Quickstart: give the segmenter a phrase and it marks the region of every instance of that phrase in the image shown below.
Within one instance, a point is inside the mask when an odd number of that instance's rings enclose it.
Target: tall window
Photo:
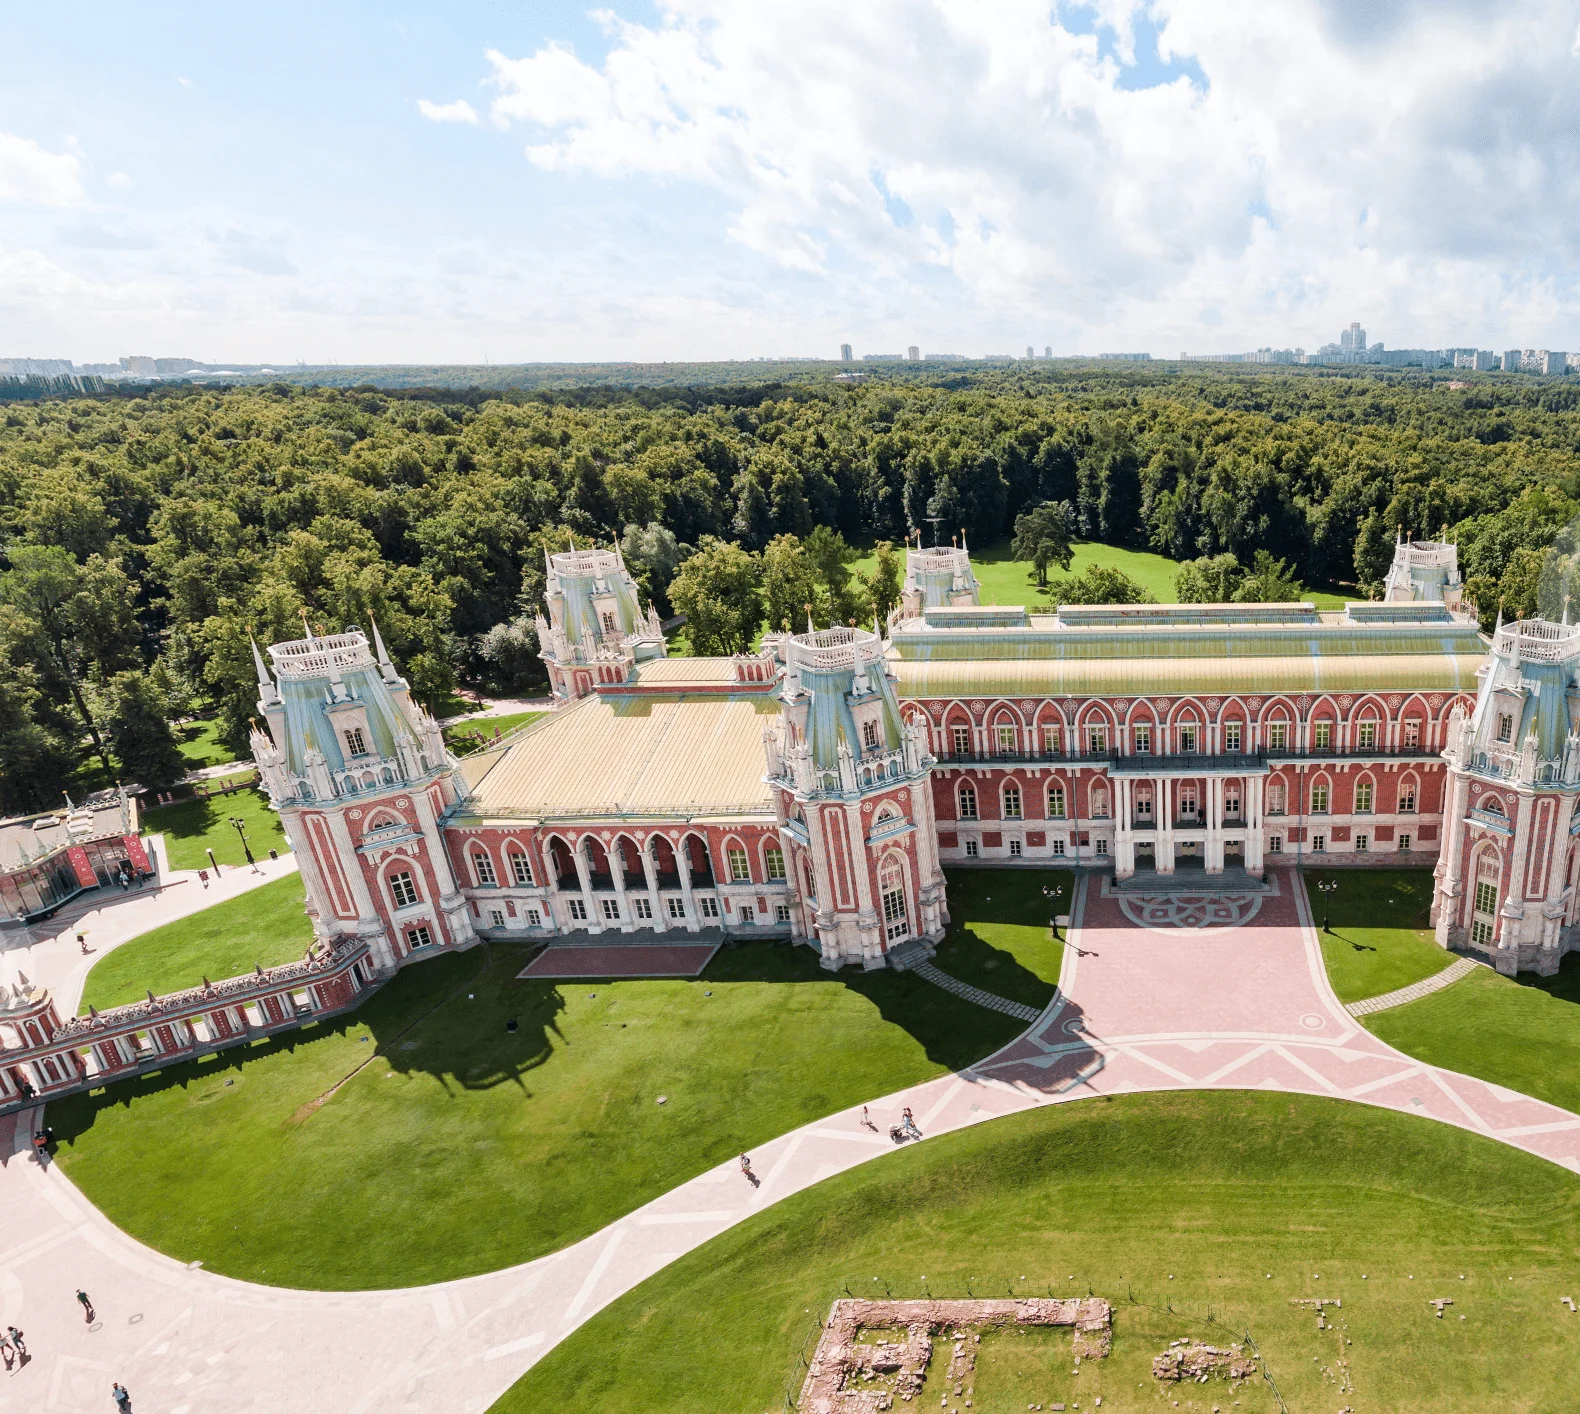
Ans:
[[[1323,751],[1332,750],[1332,722],[1324,720],[1313,723],[1312,750]]]
[[[1197,788],[1192,784],[1183,784],[1180,789],[1179,796],[1179,813],[1182,818],[1189,820],[1195,820],[1199,814]]]
[[[968,784],[963,784],[959,789],[959,818],[963,819],[974,820],[978,818],[977,800],[975,788]]]
[[[570,918],[574,921],[586,921],[587,913],[584,900],[580,898],[573,898],[568,901],[568,909]]]
[[[1498,905],[1497,875],[1499,865],[1495,856],[1483,854],[1478,866],[1478,874],[1474,896],[1471,936],[1472,943],[1484,946],[1491,943],[1496,925],[1496,913]]]
[[[412,905],[420,900],[415,880],[409,871],[400,871],[389,876],[388,885],[396,908]]]
[[[1270,782],[1267,787],[1267,814],[1284,815],[1286,808],[1286,786],[1281,782]]]
[[[359,756],[367,753],[364,735],[360,728],[346,729],[343,734],[346,743],[347,755],[352,756]]]
[[[1066,815],[1066,798],[1064,786],[1060,784],[1051,784],[1048,789],[1048,797],[1047,812],[1050,819],[1063,819]]]
[[[1280,752],[1287,750],[1288,738],[1288,724],[1284,721],[1275,721],[1267,724],[1268,750]]]
[[[1105,725],[1089,725],[1087,729],[1087,753],[1093,755],[1101,755],[1107,753],[1107,730]]]
[[[1357,783],[1355,791],[1355,803],[1354,808],[1357,813],[1371,813],[1373,806],[1373,783],[1369,781],[1362,781]]]
[[[509,856],[512,873],[515,884],[529,886],[533,884],[533,878],[531,864],[527,855],[518,851],[512,851]]]
[[[479,884],[488,885],[496,884],[497,880],[491,855],[483,851],[475,851],[472,856],[474,870]]]
[[[865,748],[869,750],[876,749],[878,745],[878,737],[877,722],[869,720],[863,723],[863,743]]]
[[[1497,740],[1501,743],[1508,743],[1512,741],[1513,727],[1513,718],[1511,714],[1499,713],[1497,721]]]
[[[1150,726],[1136,726],[1133,730],[1134,753],[1145,754],[1152,752],[1152,732]]]
[[[1045,725],[1043,731],[1044,753],[1051,756],[1062,754],[1062,728],[1057,725]]]
[[[1329,787],[1326,783],[1314,784],[1311,791],[1311,814],[1324,814],[1328,812],[1329,792]]]
[[[952,753],[955,758],[968,758],[970,754],[970,727],[956,724],[952,729]]]
[[[749,881],[751,876],[747,851],[743,846],[731,845],[726,851],[729,874],[732,881],[738,882]]]
[[[904,872],[900,860],[891,855],[885,862],[880,873],[880,890],[885,926],[886,940],[891,943],[905,938],[909,932],[905,893]]]
[[[1243,732],[1242,724],[1238,722],[1229,722],[1224,725],[1224,748],[1226,752],[1237,753],[1242,750]]]
[[[1225,816],[1232,819],[1238,820],[1241,814],[1241,799],[1239,787],[1233,784],[1225,786],[1224,803]]]
[[[1368,719],[1360,722],[1357,729],[1357,749],[1361,751],[1372,751],[1376,749],[1377,743],[1377,724],[1375,720]]]
[[[1414,781],[1408,780],[1401,785],[1399,793],[1398,809],[1399,813],[1414,813],[1416,809],[1416,789]]]
[[[1064,838],[1060,837],[1056,837],[1050,843],[1051,854],[1055,857],[1064,857],[1066,853],[1066,842]]]
[[[1405,721],[1403,725],[1403,745],[1406,749],[1414,750],[1419,748],[1421,737],[1420,721],[1413,718]]]
[[[1003,819],[1022,819],[1022,801],[1020,787],[1012,784],[1005,787],[1003,794]]]
[[[1153,798],[1150,790],[1138,792],[1135,805],[1135,811],[1138,821],[1144,821],[1150,824],[1153,818]]]
[[[770,843],[765,850],[765,857],[766,875],[769,880],[783,880],[786,876],[785,862],[782,849],[778,843]]]
[[[1107,819],[1109,815],[1108,793],[1105,787],[1095,786],[1091,794],[1091,815],[1097,819]]]
[[[1180,752],[1184,754],[1193,754],[1197,751],[1198,741],[1198,730],[1195,724],[1187,723],[1181,725],[1178,730],[1179,746]]]
[[[1001,756],[1012,756],[1016,754],[1016,728],[1012,725],[1000,725],[995,728],[997,754]]]
[[[615,631],[616,627],[616,619],[614,613],[609,611],[603,611],[601,615],[601,619],[603,630],[611,633]]]

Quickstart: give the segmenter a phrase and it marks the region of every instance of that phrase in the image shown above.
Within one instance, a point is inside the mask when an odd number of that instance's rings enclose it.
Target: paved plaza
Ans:
[[[734,1160],[703,1174],[564,1251],[492,1275],[394,1292],[314,1293],[258,1287],[190,1268],[145,1249],[108,1224],[54,1167],[41,1168],[26,1151],[27,1124],[0,1123],[0,1212],[5,1213],[5,1249],[0,1254],[0,1325],[20,1325],[34,1358],[0,1379],[0,1411],[106,1409],[111,1379],[123,1380],[140,1408],[183,1414],[211,1410],[415,1410],[479,1414],[527,1368],[596,1311],[677,1257],[791,1193],[894,1149],[886,1131],[908,1105],[926,1137],[1034,1107],[1097,1095],[1189,1088],[1276,1090],[1342,1098],[1438,1119],[1580,1170],[1580,1116],[1404,1057],[1370,1035],[1332,994],[1299,880],[1277,873],[1267,893],[1220,896],[1115,892],[1099,878],[1081,880],[1058,995],[1021,1037],[979,1065],[871,1103],[876,1132],[859,1125],[859,1107],[806,1126],[752,1152],[759,1187],[745,1182]],[[80,980],[68,929],[62,943],[33,946],[42,979]],[[73,1295],[80,1285],[93,1296],[99,1320],[86,1326]]]

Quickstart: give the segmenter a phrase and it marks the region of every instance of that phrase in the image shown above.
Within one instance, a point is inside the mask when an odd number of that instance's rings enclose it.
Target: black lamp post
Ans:
[[[1063,886],[1043,886],[1042,891],[1045,897],[1052,902],[1054,909],[1050,921],[1054,940],[1060,940],[1057,918],[1057,903],[1063,894]]]
[[[237,817],[229,817],[229,823],[237,830],[244,852],[245,857],[248,864],[255,867],[255,861],[246,837],[244,820]]]
[[[1331,932],[1329,924],[1329,897],[1338,887],[1337,880],[1317,881],[1316,888],[1322,893],[1324,904],[1324,915],[1322,929],[1324,933]]]

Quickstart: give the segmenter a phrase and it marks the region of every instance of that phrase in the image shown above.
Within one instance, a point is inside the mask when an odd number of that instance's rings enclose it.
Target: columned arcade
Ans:
[[[1252,877],[1261,878],[1264,866],[1263,783],[1268,771],[1265,759],[1244,755],[1118,756],[1107,767],[1115,788],[1115,877],[1121,881],[1133,876],[1138,867],[1154,869],[1160,875],[1173,875],[1182,860],[1199,860],[1207,875],[1222,874],[1227,860],[1239,864]]]

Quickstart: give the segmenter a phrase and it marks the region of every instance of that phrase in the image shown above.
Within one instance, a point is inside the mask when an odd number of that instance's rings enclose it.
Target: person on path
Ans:
[[[0,1360],[3,1360],[4,1368],[8,1371],[13,1369],[15,1353],[7,1337],[0,1335]]]
[[[199,869],[199,875],[202,886],[206,891],[209,886],[209,878],[207,870]]]
[[[27,1354],[24,1339],[23,1332],[13,1325],[7,1328],[7,1335],[18,1353],[25,1358]]]
[[[124,1386],[117,1381],[112,1386],[112,1396],[119,1410],[124,1411],[130,1411],[131,1405],[129,1393]]]
[[[79,931],[76,935],[76,939],[83,955],[87,955],[89,950],[87,944],[85,932]]]
[[[86,1322],[90,1323],[95,1319],[95,1313],[91,1299],[83,1289],[77,1289],[76,1298],[84,1309]]]
[[[751,1167],[750,1160],[747,1154],[742,1152],[740,1156],[740,1166],[743,1174],[749,1177],[751,1173]]]
[[[868,1106],[863,1105],[861,1115],[861,1123],[863,1127],[873,1128],[868,1111]]]

